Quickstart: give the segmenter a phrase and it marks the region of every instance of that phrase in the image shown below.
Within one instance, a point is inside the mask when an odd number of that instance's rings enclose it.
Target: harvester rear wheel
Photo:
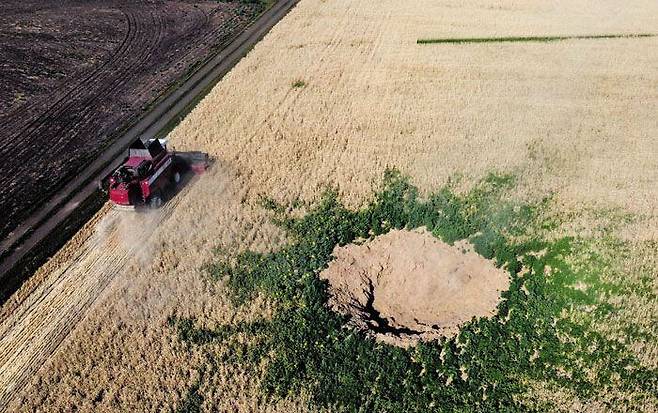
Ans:
[[[163,202],[161,195],[159,193],[155,193],[150,199],[149,203],[149,207],[152,209],[158,209],[162,206]]]

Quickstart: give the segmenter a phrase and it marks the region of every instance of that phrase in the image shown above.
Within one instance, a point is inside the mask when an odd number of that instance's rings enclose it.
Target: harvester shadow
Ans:
[[[181,179],[177,184],[173,184],[168,187],[163,196],[165,203],[168,203],[175,199],[181,192],[200,178],[200,174],[188,166],[181,170]],[[211,157],[207,157],[207,168],[212,168],[215,162],[215,160]],[[176,152],[177,155],[187,155],[197,152]]]

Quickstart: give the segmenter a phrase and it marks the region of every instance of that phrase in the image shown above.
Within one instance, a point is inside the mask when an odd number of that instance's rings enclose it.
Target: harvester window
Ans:
[[[152,163],[152,162],[148,160],[143,160],[139,165],[137,169],[138,175],[142,178],[148,176],[149,173],[151,169]]]
[[[115,171],[116,172],[112,175],[116,183],[124,183],[128,182],[132,179],[133,171],[125,166],[124,166]]]

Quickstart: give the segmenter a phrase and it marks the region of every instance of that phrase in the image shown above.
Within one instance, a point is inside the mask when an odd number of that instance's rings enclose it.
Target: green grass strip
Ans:
[[[461,38],[420,39],[417,40],[417,44],[442,44],[487,43],[522,42],[548,42],[570,40],[595,39],[637,38],[657,37],[656,34],[641,33],[643,34],[614,34],[592,35],[555,36],[528,36],[506,37]]]

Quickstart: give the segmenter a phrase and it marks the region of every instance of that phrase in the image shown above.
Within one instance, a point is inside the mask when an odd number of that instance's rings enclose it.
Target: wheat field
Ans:
[[[361,206],[386,167],[397,167],[425,192],[458,177],[465,187],[494,170],[517,176],[516,197],[530,200],[552,195],[556,213],[569,215],[571,221],[556,232],[597,235],[608,221],[598,210],[634,216],[628,223],[611,225],[613,234],[635,246],[618,264],[627,277],[651,276],[653,293],[658,292],[658,116],[658,37],[550,42],[416,45],[418,38],[584,35],[646,33],[658,27],[658,4],[654,1],[477,1],[303,0],[197,106],[169,136],[175,149],[207,150],[216,161],[211,169],[157,214],[140,219],[104,209],[54,257],[3,308],[0,329],[0,406],[10,411],[69,411],[73,405],[82,411],[165,411],[175,409],[202,371],[210,349],[185,346],[165,324],[169,315],[195,316],[209,325],[254,319],[273,310],[266,300],[234,310],[220,286],[208,283],[200,269],[218,246],[227,251],[276,249],[286,239],[257,204],[260,194],[282,201],[316,198],[327,184],[336,184],[349,206]],[[258,391],[258,379],[227,364],[201,385],[205,409],[219,411],[307,411],[304,394],[275,402],[264,400]],[[625,301],[615,320],[599,329],[614,336],[630,318],[648,326],[656,322],[657,302],[638,296]],[[607,411],[605,393],[586,403],[570,394],[555,393],[543,383],[531,383],[531,398],[557,401],[567,411]],[[640,359],[649,366],[658,366],[658,344],[649,342],[630,343]],[[643,400],[637,410],[656,409],[655,401]],[[125,237],[126,228],[137,229],[135,237]]]

